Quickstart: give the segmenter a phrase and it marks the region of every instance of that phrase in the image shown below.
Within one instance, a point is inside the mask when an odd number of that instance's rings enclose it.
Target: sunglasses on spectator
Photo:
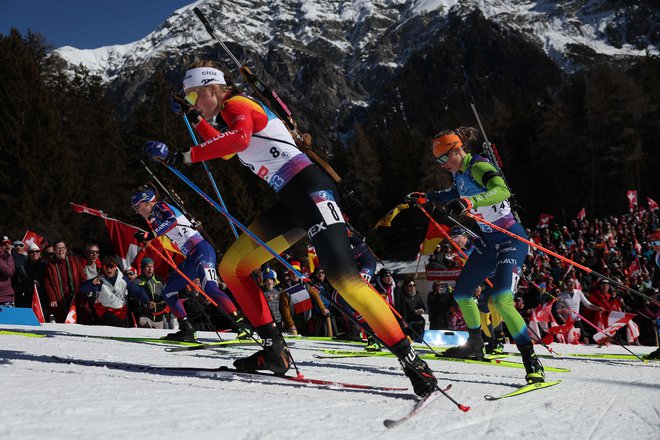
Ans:
[[[32,251],[28,251],[28,254],[37,254],[41,252],[38,250],[34,250]]]
[[[25,247],[24,246],[24,244],[20,243],[22,244],[18,244],[14,245],[14,247],[21,248]]]
[[[406,285],[409,287],[412,287],[416,285],[415,283],[411,283]]]
[[[97,250],[90,250],[89,253],[92,254],[98,254],[101,253]]]
[[[112,269],[116,268],[116,265],[114,264],[110,264],[106,265],[103,265],[103,268],[106,269]]]

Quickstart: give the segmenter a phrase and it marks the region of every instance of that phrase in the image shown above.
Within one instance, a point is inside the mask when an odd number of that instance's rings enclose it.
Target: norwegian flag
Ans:
[[[40,247],[43,242],[44,242],[44,238],[33,231],[27,230],[22,240],[21,240],[25,245],[26,250],[28,248],[30,244],[34,244]]]
[[[659,209],[660,207],[657,202],[654,201],[654,200],[647,196],[647,200],[648,208],[650,211],[654,211]]]
[[[637,207],[638,206],[637,191],[635,190],[628,190],[627,192],[627,196],[629,204],[629,212],[633,212],[636,206]]]
[[[309,293],[302,284],[296,284],[286,291],[288,292],[290,299],[292,305],[293,303],[294,310],[296,314],[302,314],[312,308],[312,302]]]
[[[37,286],[38,285],[34,284],[33,296],[32,301],[32,309],[37,319],[41,323],[45,323],[45,320],[38,292]]]
[[[577,218],[579,221],[583,221],[586,217],[586,212],[584,207],[582,207],[582,209],[578,212],[577,217]]]
[[[539,229],[544,229],[549,227],[550,222],[554,217],[553,215],[547,214],[541,214],[538,222],[536,228]]]
[[[607,342],[609,338],[607,336],[612,337],[619,329],[628,324],[635,315],[635,314],[616,311],[607,311],[602,314],[602,321],[607,327],[601,331],[597,332],[592,338],[599,344],[603,344]]]

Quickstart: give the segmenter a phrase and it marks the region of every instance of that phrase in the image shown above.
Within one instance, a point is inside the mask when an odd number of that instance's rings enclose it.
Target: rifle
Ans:
[[[240,73],[250,86],[260,101],[276,114],[289,130],[297,146],[314,162],[318,165],[334,180],[337,185],[340,185],[342,181],[341,177],[336,173],[328,163],[312,150],[311,145],[312,139],[310,134],[300,132],[291,112],[276,92],[263,83],[246,65],[241,63],[219,37],[216,36],[214,31],[210,24],[199,8],[195,7],[194,12],[202,23],[210,36],[218,42],[223,49],[237,66]]]

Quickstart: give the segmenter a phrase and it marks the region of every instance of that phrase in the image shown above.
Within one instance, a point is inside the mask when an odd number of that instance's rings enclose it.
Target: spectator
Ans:
[[[65,320],[72,302],[76,304],[78,320],[82,323],[89,324],[91,320],[91,311],[86,296],[82,297],[78,294],[80,282],[84,281],[85,277],[83,269],[78,259],[68,255],[68,251],[65,242],[61,241],[54,243],[55,255],[52,262],[47,265],[44,280],[44,286],[49,298],[50,313],[54,315],[56,322],[63,323]]]
[[[51,263],[54,257],[54,246],[49,244],[46,244],[43,248],[41,253],[42,261],[47,264]]]
[[[14,265],[16,270],[23,266],[27,260],[27,252],[25,248],[25,244],[19,240],[17,240],[12,243],[12,255],[14,259]]]
[[[402,316],[408,324],[406,332],[414,341],[419,342],[423,341],[424,330],[426,321],[423,316],[425,312],[425,307],[421,295],[417,292],[415,280],[411,278],[407,278],[404,282],[404,293],[402,296],[403,301],[399,310]]]
[[[80,292],[84,294],[90,294],[95,297],[94,304],[94,311],[98,321],[103,325],[122,327],[126,327],[127,323],[126,318],[128,309],[127,304],[127,296],[131,295],[137,298],[144,307],[149,307],[149,297],[142,288],[124,277],[118,269],[114,257],[107,256],[102,259],[101,264],[101,274],[96,278],[84,281],[80,285]]]
[[[581,334],[584,329],[579,315],[580,313],[580,305],[584,305],[588,309],[593,311],[602,312],[604,309],[590,302],[581,290],[575,288],[575,283],[570,279],[566,284],[566,290],[560,293],[556,307],[556,311],[562,324],[567,323],[570,319],[574,324],[575,329]]]
[[[280,308],[282,316],[284,330],[289,333],[307,335],[313,334],[314,330],[311,307],[311,305],[306,299],[311,299],[311,303],[316,304],[320,310],[326,309],[317,289],[311,288],[305,285],[299,277],[291,270],[287,275],[290,279],[285,282],[280,296],[281,302]],[[295,269],[300,270],[300,263],[292,260],[291,264]]]
[[[282,319],[282,313],[280,312],[281,294],[281,290],[275,286],[275,277],[268,275],[276,273],[271,269],[264,277],[264,284],[262,290],[272,314],[274,322],[279,329],[283,328]]]
[[[396,289],[396,285],[394,281],[393,275],[391,270],[385,268],[381,268],[375,280],[374,287],[379,294],[392,306],[398,310],[401,299],[399,295],[400,292]]]
[[[31,307],[34,290],[36,285],[41,303],[44,316],[49,316],[48,308],[49,304],[48,297],[43,286],[43,281],[46,268],[46,264],[40,260],[40,254],[41,252],[39,247],[32,242],[28,247],[28,261],[18,270],[18,290],[16,293],[16,307]]]
[[[12,243],[7,236],[4,236],[0,248],[0,307],[14,307],[15,296],[12,284],[11,279],[15,272],[14,260],[12,254]]]
[[[134,283],[141,287],[145,292],[149,298],[149,307],[140,307],[138,303],[138,327],[163,329],[166,320],[167,306],[161,296],[163,289],[163,283],[155,274],[155,270],[154,261],[150,258],[146,257],[141,260],[141,275],[135,279]]]
[[[443,291],[441,289],[442,285],[437,281],[432,284],[432,291],[428,294],[427,298],[429,317],[429,328],[432,330],[449,329],[449,324],[450,308],[453,302],[453,298],[449,286]]]
[[[89,280],[95,278],[99,275],[99,271],[101,264],[99,257],[100,253],[98,244],[91,243],[86,245],[85,250],[85,258],[80,259],[85,275],[85,279]]]

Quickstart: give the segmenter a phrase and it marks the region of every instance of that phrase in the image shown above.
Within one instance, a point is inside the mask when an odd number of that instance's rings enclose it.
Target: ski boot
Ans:
[[[469,337],[465,344],[456,347],[452,347],[444,351],[443,355],[448,357],[461,358],[466,358],[483,359],[485,355],[484,350],[484,343],[481,334],[481,329],[468,329]]]
[[[382,347],[381,344],[376,341],[373,337],[369,336],[367,339],[367,346],[365,347],[365,351],[373,352],[377,352],[381,351]]]
[[[234,329],[237,333],[236,340],[248,340],[252,338],[253,331],[244,316],[239,315],[238,313],[235,313],[231,315],[234,320]]]
[[[432,370],[428,366],[417,354],[410,345],[411,344],[407,337],[389,349],[397,356],[405,374],[411,382],[416,395],[422,397],[436,390],[437,388],[437,380],[434,375]]]
[[[234,366],[237,370],[244,371],[270,370],[277,375],[283,375],[290,368],[291,360],[291,356],[283,338],[277,329],[274,323],[270,323],[255,329],[264,342],[263,349],[245,358],[238,359],[234,362]]]
[[[644,358],[653,359],[660,359],[660,348],[656,350],[648,354],[649,355],[644,356]]]
[[[502,354],[504,351],[504,335],[497,335],[492,338],[487,338],[486,342],[485,349],[486,354]]]
[[[528,384],[544,382],[545,376],[543,367],[538,357],[534,352],[533,344],[527,344],[529,345],[520,346],[519,350],[522,356],[523,363],[525,367],[526,373],[525,379]]]
[[[348,331],[340,333],[336,335],[335,339],[340,340],[361,342],[362,340],[360,329],[356,326],[352,324]]]
[[[174,341],[191,342],[197,342],[196,338],[196,334],[195,330],[190,322],[187,317],[183,317],[178,319],[179,327],[179,331],[167,335],[162,339]]]

